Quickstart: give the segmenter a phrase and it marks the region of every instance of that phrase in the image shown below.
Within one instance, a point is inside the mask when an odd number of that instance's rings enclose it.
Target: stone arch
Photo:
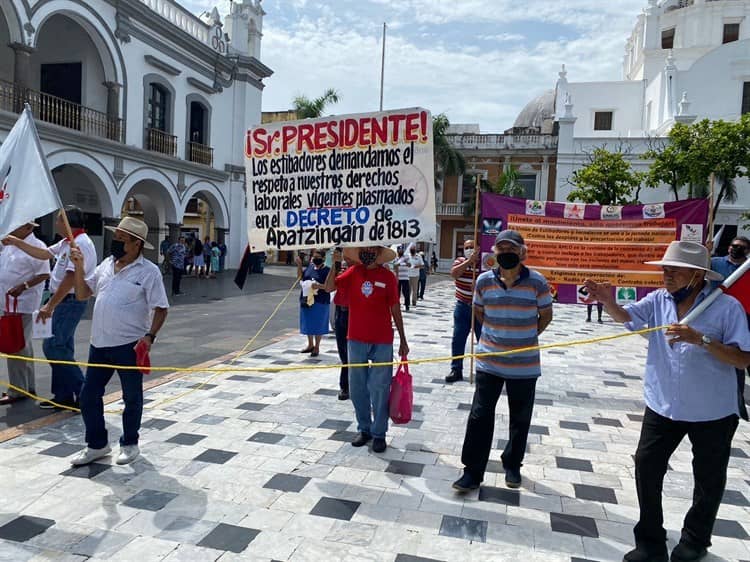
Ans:
[[[124,86],[126,77],[124,60],[116,40],[105,20],[90,7],[82,2],[75,0],[43,0],[34,6],[30,23],[36,29],[31,46],[36,47],[44,25],[47,20],[54,15],[64,15],[76,22],[86,32],[97,49],[101,61],[104,68],[105,80],[111,82],[118,83]]]
[[[18,43],[23,44],[25,43],[22,23],[21,14],[12,0],[0,0],[0,10],[8,27],[9,43]]]
[[[184,216],[185,208],[189,200],[195,197],[200,197],[208,202],[214,214],[215,220],[215,228],[220,229],[229,229],[229,210],[223,195],[216,185],[204,180],[198,180],[187,189],[182,198],[183,204],[181,208]]]
[[[113,202],[117,195],[116,182],[107,168],[102,162],[90,154],[71,149],[63,149],[51,152],[46,155],[49,168],[53,171],[67,165],[74,166],[79,169],[84,176],[91,181],[92,186],[96,189],[102,215],[106,217],[115,216],[115,209]]]

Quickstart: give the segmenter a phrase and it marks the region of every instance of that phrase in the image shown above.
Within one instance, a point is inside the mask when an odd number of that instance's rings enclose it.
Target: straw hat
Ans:
[[[696,242],[682,241],[673,241],[669,245],[662,259],[658,261],[649,261],[643,263],[651,265],[668,266],[689,268],[702,270],[706,272],[705,278],[709,280],[720,281],[724,279],[722,275],[710,269],[710,261],[708,251],[704,246]]]
[[[376,261],[377,266],[393,261],[396,257],[396,252],[392,249],[385,246],[376,245],[379,249],[378,255]],[[361,263],[358,254],[361,247],[349,247],[343,249],[343,257],[348,264],[352,264]]]
[[[145,249],[153,250],[155,248],[146,240],[148,233],[148,227],[144,221],[131,217],[124,217],[116,227],[109,226],[105,226],[105,229],[114,232],[119,230],[143,241]]]

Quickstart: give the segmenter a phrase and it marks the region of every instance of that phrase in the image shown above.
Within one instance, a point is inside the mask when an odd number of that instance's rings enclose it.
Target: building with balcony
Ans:
[[[228,267],[238,264],[246,243],[245,175],[243,137],[247,128],[260,122],[263,81],[273,72],[260,61],[263,14],[260,0],[233,2],[223,22],[216,10],[198,17],[172,0],[8,0],[0,4],[0,138],[4,138],[25,104],[31,105],[43,147],[63,202],[80,206],[87,214],[89,231],[101,256],[108,243],[103,226],[117,222],[124,214],[135,214],[149,225],[149,240],[156,248],[165,236],[175,237],[184,230],[228,243]],[[52,237],[52,217],[45,217],[42,234]],[[148,257],[158,259],[155,250]]]
[[[474,225],[473,214],[477,176],[495,186],[502,174],[512,168],[518,174],[517,183],[524,189],[524,197],[532,199],[555,199],[557,138],[554,105],[554,91],[550,90],[531,101],[522,110],[515,121],[513,127],[500,134],[481,133],[478,124],[452,124],[447,134],[450,144],[463,155],[467,164],[466,174],[459,176],[446,176],[436,196],[438,230],[436,251],[440,271],[448,271],[456,255],[461,255],[464,241],[473,237]]]
[[[619,149],[627,153],[635,169],[646,170],[649,164],[642,156],[650,147],[665,142],[669,132],[676,122],[689,123],[703,119],[738,120],[742,114],[750,112],[750,0],[649,0],[625,44],[622,81],[570,82],[565,68],[559,73],[555,96],[556,120],[559,126],[558,165],[556,195],[558,200],[564,200],[572,188],[568,181],[574,171],[585,165],[592,148],[604,146],[611,150]],[[740,197],[733,203],[723,202],[715,223],[727,225],[724,236],[731,237],[743,226],[742,213],[750,209],[750,187],[746,178],[735,180]],[[640,194],[642,202],[670,201],[673,196],[665,186],[658,189],[643,189]]]

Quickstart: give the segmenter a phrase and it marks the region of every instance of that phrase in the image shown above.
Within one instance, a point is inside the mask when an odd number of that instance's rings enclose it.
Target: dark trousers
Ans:
[[[471,331],[472,306],[457,300],[455,305],[453,317],[454,323],[453,327],[452,348],[452,357],[464,355],[465,351],[466,341]],[[451,362],[451,371],[462,372],[463,364],[463,359],[453,359]],[[474,331],[477,342],[481,334],[481,324],[475,317],[475,322]]]
[[[636,543],[656,552],[665,551],[666,532],[663,526],[662,489],[669,458],[687,434],[692,445],[694,486],[693,501],[684,521],[680,540],[695,548],[711,546],[710,538],[725,487],[732,440],[738,424],[737,416],[733,415],[717,420],[705,422],[687,422],[669,420],[646,407],[635,460],[636,485],[640,509],[640,518],[634,529]]]
[[[404,298],[406,310],[409,310],[410,306],[411,298],[411,294],[410,281],[407,279],[399,280],[399,287]]]
[[[349,314],[347,309],[336,305],[334,316],[334,327],[338,353],[342,365],[348,364],[348,348],[347,339]],[[340,381],[339,379],[340,390],[349,393],[348,367],[342,367],[340,373]]]
[[[180,285],[184,270],[173,265],[172,268],[172,295],[180,294],[181,290]]]
[[[426,274],[420,273],[420,275],[418,285],[418,298],[423,300],[426,287],[427,279]],[[420,272],[424,271],[425,270],[420,270]]]
[[[602,319],[603,304],[596,302],[598,320]],[[591,320],[592,311],[594,305],[592,304],[588,304],[587,307],[587,320]]]
[[[505,469],[519,469],[522,465],[532,416],[535,393],[536,378],[517,379],[513,378],[505,378],[481,371],[477,371],[475,392],[467,424],[461,459],[467,470],[475,479],[481,481],[484,475],[492,446],[495,421],[495,409],[504,385],[508,396],[509,412],[509,439],[501,458]]]
[[[46,358],[52,360],[75,361],[75,333],[78,325],[87,307],[87,302],[78,300],[72,295],[67,295],[54,310],[51,320],[53,336],[44,340],[43,349]],[[51,391],[56,402],[73,402],[80,393],[84,378],[82,370],[77,365],[51,364],[52,379],[51,384]]]
[[[85,440],[91,449],[100,449],[108,445],[108,435],[105,424],[103,408],[103,397],[106,386],[114,373],[114,369],[108,368],[88,367],[80,398],[80,408],[85,427]],[[134,445],[138,444],[139,434],[143,409],[143,374],[137,370],[118,370],[123,395],[124,407],[122,417],[123,433],[120,439],[120,446]],[[122,346],[99,348],[90,346],[89,362],[94,363],[131,366],[136,364],[136,354],[134,348],[136,341]]]

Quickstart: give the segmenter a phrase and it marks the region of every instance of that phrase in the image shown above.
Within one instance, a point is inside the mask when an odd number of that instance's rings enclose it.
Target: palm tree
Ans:
[[[433,117],[433,145],[436,188],[439,188],[442,180],[447,176],[456,176],[463,175],[466,170],[466,162],[464,156],[451,145],[447,137],[447,131],[450,124],[446,115],[441,113]]]
[[[328,105],[336,103],[340,101],[339,93],[335,90],[330,88],[325,91],[323,95],[317,98],[311,100],[304,95],[300,95],[294,98],[293,105],[298,119],[313,118],[321,117],[325,109]]]

